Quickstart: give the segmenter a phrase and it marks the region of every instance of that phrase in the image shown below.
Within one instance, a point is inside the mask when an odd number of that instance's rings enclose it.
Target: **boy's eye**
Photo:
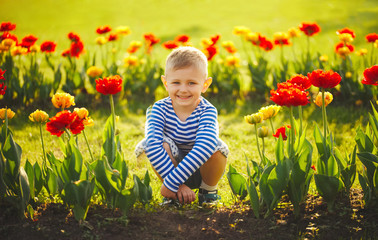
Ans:
[[[189,82],[189,85],[195,85],[197,83],[193,82]]]

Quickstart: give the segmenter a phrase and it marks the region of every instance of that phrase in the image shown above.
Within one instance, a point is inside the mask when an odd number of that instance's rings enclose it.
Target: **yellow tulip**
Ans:
[[[3,45],[8,47],[12,47],[16,45],[16,42],[12,39],[5,39],[1,42],[2,44]]]
[[[28,50],[27,49],[20,46],[15,46],[11,48],[11,55],[14,56],[22,55],[27,54]]]
[[[49,115],[45,112],[41,110],[37,109],[37,110],[30,114],[29,116],[29,120],[33,122],[42,123],[44,123],[48,121],[49,117]]]
[[[94,126],[94,122],[92,118],[88,117],[84,119],[83,124],[86,126],[90,126],[88,127],[93,126]]]
[[[328,62],[328,56],[326,55],[321,55],[319,58],[320,61],[323,62]]]
[[[127,26],[120,26],[116,28],[115,31],[117,34],[128,35],[132,32],[131,31],[129,27]]]
[[[40,46],[36,45],[34,45],[30,47],[30,52],[35,53],[39,52],[40,50]]]
[[[74,113],[75,111],[78,116],[80,120],[87,118],[89,114],[88,110],[85,108],[74,108]]]
[[[300,36],[300,32],[302,32],[297,28],[293,27],[288,30],[288,34],[291,38],[298,37]]]
[[[12,119],[14,117],[15,113],[15,111],[14,113],[11,109],[7,108],[1,108],[0,111],[0,119],[5,120],[5,111],[7,114],[7,119]]]
[[[353,42],[354,39],[353,38],[351,34],[347,33],[346,33],[339,34],[339,37],[340,41],[344,42],[345,43],[349,43]]]
[[[239,65],[240,59],[238,57],[234,56],[227,56],[225,60],[225,65],[227,66],[231,66],[238,67]]]
[[[248,115],[244,117],[245,121],[250,124],[257,124],[262,122],[263,118],[263,114],[261,113],[257,113],[249,115]]]
[[[352,73],[348,71],[348,72],[345,73],[345,77],[347,78],[351,78],[352,77]]]
[[[223,41],[221,44],[223,48],[229,48],[234,47],[234,43],[231,41]]]
[[[259,39],[260,33],[254,32],[249,32],[251,33],[247,33],[245,36],[245,39],[248,41],[255,42],[255,43],[259,41]]]
[[[358,51],[356,51],[356,53],[358,56],[362,56],[367,55],[368,51],[367,49],[363,48]]]
[[[95,78],[100,76],[103,72],[103,70],[102,69],[95,66],[92,66],[88,68],[86,73],[87,73],[88,76],[92,78]]]
[[[278,111],[279,112],[281,108],[281,106],[275,105],[269,105],[271,106],[264,107],[259,110],[259,112],[263,114],[263,120],[266,120],[271,118],[277,115]]]
[[[105,37],[101,36],[97,37],[95,40],[96,44],[101,45],[105,44],[106,42],[107,44],[107,39]]]
[[[239,35],[243,36],[250,32],[250,29],[244,26],[235,26],[233,30],[233,34],[235,35]]]
[[[74,98],[74,97],[67,93],[57,93],[52,97],[52,101],[53,105],[57,108],[60,108],[65,109],[63,108],[68,108],[75,105]]]
[[[273,39],[279,41],[281,41],[289,38],[289,35],[287,33],[281,32],[277,32],[273,34]]]
[[[139,63],[138,58],[136,56],[132,55],[129,56],[124,59],[125,65],[126,67],[131,66],[137,66]]]
[[[332,102],[333,100],[333,95],[329,92],[325,92],[325,106],[326,106]],[[314,101],[315,104],[320,107],[322,106],[322,94],[323,93],[319,92]]]

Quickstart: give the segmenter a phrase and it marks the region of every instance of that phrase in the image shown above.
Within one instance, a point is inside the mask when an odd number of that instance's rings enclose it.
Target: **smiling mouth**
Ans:
[[[177,96],[178,98],[183,99],[188,99],[192,97],[190,96]]]

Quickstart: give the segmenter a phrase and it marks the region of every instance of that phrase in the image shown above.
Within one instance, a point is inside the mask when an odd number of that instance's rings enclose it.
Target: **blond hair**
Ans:
[[[200,70],[203,70],[207,77],[208,72],[207,69],[208,65],[207,58],[204,53],[197,49],[193,47],[185,46],[174,49],[170,54],[169,54],[166,60],[166,64],[165,73],[166,75],[168,70],[169,71],[173,70],[173,71],[184,68],[193,66]]]

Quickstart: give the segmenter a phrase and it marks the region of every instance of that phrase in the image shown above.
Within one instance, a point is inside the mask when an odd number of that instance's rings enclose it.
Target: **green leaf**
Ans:
[[[337,162],[341,170],[345,169],[346,168],[348,163],[347,164],[347,159],[343,157],[339,150],[335,147],[334,150],[334,155]]]
[[[360,184],[364,194],[364,199],[367,204],[369,204],[371,199],[371,195],[372,193],[371,188],[368,187],[366,180],[367,179],[360,174],[358,174]]]
[[[136,201],[137,197],[135,194],[134,188],[130,188],[132,189],[126,189],[121,192],[121,195],[118,196],[118,201],[116,202],[116,206],[121,209],[122,212],[126,217],[129,212],[129,211],[133,206]]]
[[[291,161],[287,160],[278,163],[272,170],[269,175],[267,181],[267,183],[273,194],[273,199],[271,205],[269,206],[270,210],[273,210],[281,197],[288,183],[291,170]]]
[[[44,182],[42,171],[38,163],[39,162],[35,162],[34,166],[33,164],[34,174],[34,185],[35,189],[34,190],[36,198],[42,189]]]
[[[95,180],[93,178],[92,181],[86,180],[80,180],[75,182],[71,182],[65,185],[63,195],[64,195],[64,199],[68,205],[73,205],[74,207],[73,209],[76,221],[77,220],[85,220],[89,206],[95,184]]]
[[[152,190],[151,186],[147,185],[146,185],[141,181],[137,175],[134,175],[134,184],[137,186],[138,192],[137,198],[144,204],[148,203],[151,200],[152,196]]]
[[[288,185],[288,194],[291,202],[293,203],[295,216],[298,216],[299,212],[299,205],[307,195],[309,182],[312,176],[311,170],[312,158],[312,146],[306,139],[302,146],[302,150],[297,160],[294,164],[292,168]]]
[[[330,149],[328,144],[326,140],[322,134],[317,124],[314,130],[314,135],[316,146],[318,150],[319,158],[324,161],[327,161],[330,155]]]
[[[250,179],[248,184],[247,182],[247,190],[249,195],[252,208],[253,212],[257,219],[258,218],[259,218],[260,213],[259,204],[259,197],[255,186],[252,180]]]
[[[361,153],[357,153],[357,155],[360,160],[364,165],[366,168],[367,179],[369,186],[373,186],[373,177],[376,170],[378,161],[378,157],[375,155],[368,152],[363,152]]]
[[[24,213],[29,202],[30,196],[30,189],[29,184],[28,177],[23,167],[20,167],[19,176],[19,182],[21,194],[21,200],[20,205],[22,213]]]
[[[278,140],[275,148],[276,160],[277,163],[280,162],[284,161],[285,156],[284,153],[284,147],[283,140],[281,136],[281,134]]]
[[[246,181],[244,177],[236,171],[236,169],[231,166],[233,165],[229,165],[229,170],[227,174],[227,179],[228,177],[229,184],[234,195],[239,196],[240,199],[242,200],[247,196]]]
[[[29,184],[30,191],[30,195],[31,199],[34,199],[35,195],[35,191],[34,193],[35,187],[34,178],[35,178],[34,174],[34,170],[33,167],[27,159],[24,166],[25,170],[25,171],[27,175]]]
[[[340,181],[337,177],[333,176],[329,176],[320,174],[315,174],[314,177],[317,189],[319,193],[324,199],[327,203],[329,212],[333,212],[334,202],[336,198],[338,191],[339,191]]]
[[[378,122],[376,118],[374,118],[369,112],[369,122],[374,134],[374,137],[377,138],[378,138],[378,131],[377,126],[378,128]]]
[[[375,196],[378,196],[378,167],[377,167],[374,174],[373,181],[374,191],[373,191]]]
[[[367,152],[372,153],[374,148],[374,145],[371,139],[362,131],[360,127],[358,127],[356,131],[357,132],[356,135],[355,140],[357,144],[359,152]]]
[[[106,122],[103,134],[103,145],[101,151],[101,156],[103,156],[105,155],[110,165],[115,161],[116,151],[116,144],[113,131],[113,125],[112,116],[110,115]]]
[[[273,193],[268,183],[268,176],[275,166],[276,165],[272,165],[265,168],[265,169],[262,174],[259,183],[259,187],[262,200],[266,203],[268,207],[270,206],[273,200]]]
[[[57,177],[51,168],[48,168],[47,171],[46,176],[45,187],[49,194],[51,195],[55,195],[58,191],[58,182]]]
[[[330,176],[334,176],[338,178],[340,174],[339,167],[335,158],[334,155],[331,155],[328,160],[327,163],[327,170],[326,175]]]
[[[5,169],[5,173],[13,179],[15,180],[18,175],[20,167],[21,158],[22,150],[20,146],[13,140],[12,134],[8,133],[9,134],[7,138],[3,147],[3,154],[6,159]]]

